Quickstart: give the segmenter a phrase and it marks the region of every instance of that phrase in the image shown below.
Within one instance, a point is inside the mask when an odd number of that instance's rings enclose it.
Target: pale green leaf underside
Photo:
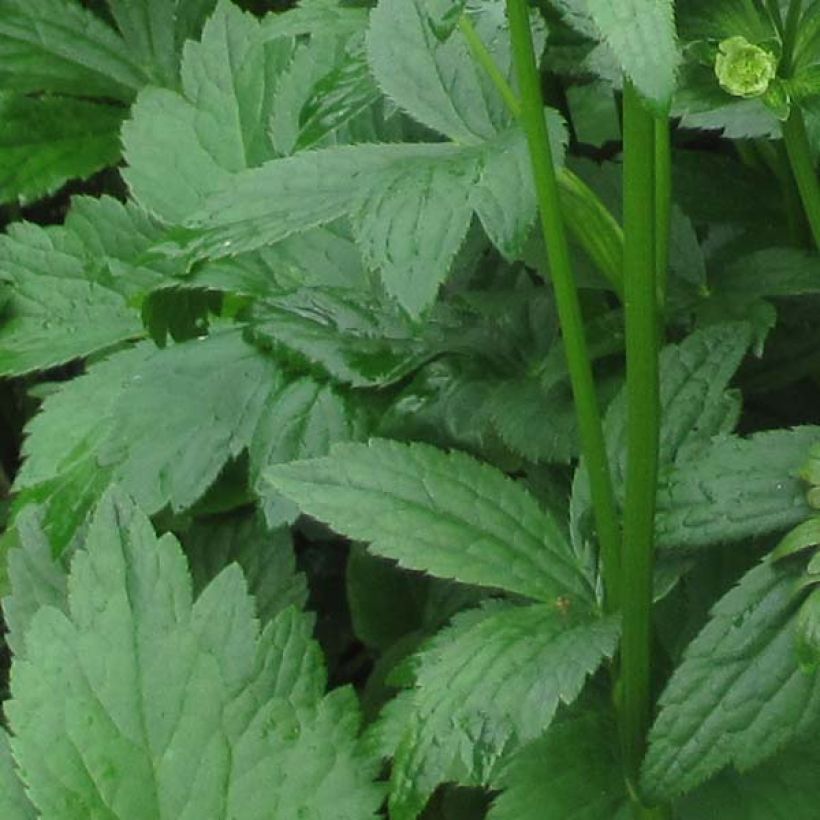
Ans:
[[[807,452],[820,441],[820,427],[803,427],[790,430],[780,430],[758,433],[746,439],[735,436],[717,438],[710,444],[681,457],[659,482],[656,530],[659,545],[674,548],[691,548],[740,540],[786,529],[805,519],[811,512],[805,496],[805,485],[798,476]]]
[[[324,521],[343,535],[369,542],[373,552],[399,561],[403,566],[468,583],[499,588],[549,602],[564,594],[575,600],[589,601],[591,594],[588,582],[574,558],[558,525],[523,488],[497,470],[459,452],[446,453],[428,445],[373,440],[367,444],[335,445],[329,457],[273,468],[265,474],[273,487],[297,503],[303,512]]]
[[[656,109],[663,110],[668,108],[675,89],[679,56],[674,23],[674,3],[670,0],[586,0],[588,11],[603,38],[619,61],[623,70],[639,91]]]
[[[564,820],[627,820],[632,817],[618,753],[617,731],[613,720],[607,715],[592,711],[580,710],[570,714],[551,728],[545,735],[520,751],[501,772],[494,785],[503,790],[492,806],[487,820],[543,820],[554,818]]]
[[[799,604],[795,575],[781,564],[763,563],[752,570],[715,607],[709,622],[689,647],[660,699],[660,712],[650,734],[650,744],[643,771],[643,783],[651,797],[667,799],[692,789],[730,763],[742,772],[764,761],[791,740],[811,730],[820,719],[820,679],[816,673],[808,674],[799,668],[794,637],[794,621]]]
[[[120,152],[119,131],[124,111],[113,106],[66,98],[34,98],[3,93],[0,97],[0,201],[25,203],[54,192],[71,178],[83,179],[118,160]]]
[[[440,783],[451,782],[476,786],[488,786],[496,770],[511,753],[547,729],[559,704],[575,701],[587,679],[605,659],[615,652],[619,628],[616,620],[591,620],[588,614],[561,613],[556,607],[543,605],[519,607],[489,605],[484,611],[473,611],[457,617],[454,624],[432,639],[413,660],[414,683],[409,696],[411,702],[392,765],[391,818],[414,818]]]
[[[27,92],[51,92],[72,94],[77,96],[114,98],[128,103],[149,78],[120,36],[99,17],[72,0],[3,0],[0,4],[0,86],[6,89]]]
[[[233,817],[248,818],[333,816],[345,820],[374,817],[382,795],[370,781],[373,765],[359,754],[356,738],[358,719],[354,696],[346,689],[322,699],[316,685],[322,674],[306,630],[293,628],[302,615],[287,609],[260,635],[241,572],[235,565],[224,570],[194,603],[184,556],[172,537],[157,540],[147,519],[123,496],[107,496],[92,523],[86,547],[74,558],[69,583],[69,614],[45,606],[34,618],[27,637],[28,659],[15,661],[12,676],[12,700],[6,705],[13,732],[12,747],[39,812],[56,820],[100,816],[139,820]],[[308,653],[313,661],[306,667],[292,662]]]

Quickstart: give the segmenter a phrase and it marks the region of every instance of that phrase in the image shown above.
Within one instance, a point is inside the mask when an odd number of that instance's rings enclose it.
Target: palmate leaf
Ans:
[[[659,545],[672,548],[693,548],[717,543],[736,541],[787,529],[805,519],[811,512],[799,473],[807,452],[820,440],[820,427],[804,427],[791,430],[778,430],[759,433],[745,439],[734,436],[719,437],[705,447],[695,449],[689,458],[684,453],[659,481],[656,535]]]
[[[613,718],[602,711],[585,706],[574,709],[553,726],[544,736],[531,743],[511,758],[495,779],[494,786],[504,789],[493,805],[488,816],[489,820],[540,820],[552,817],[573,820],[628,820],[632,815],[619,757],[617,732]]]
[[[37,98],[5,93],[0,95],[0,200],[5,202],[17,200],[24,203],[54,192],[68,180],[74,178],[84,179],[102,168],[115,163],[119,157],[119,130],[123,116],[123,110],[110,105],[68,98],[46,97]]]
[[[617,58],[624,72],[638,90],[655,109],[662,111],[668,109],[675,87],[679,56],[675,31],[673,0],[624,0],[614,3],[609,0],[585,0],[588,11],[603,38]]]
[[[183,552],[171,536],[157,540],[146,517],[123,495],[109,494],[96,514],[84,549],[75,555],[69,579],[68,613],[46,606],[35,615],[27,634],[28,656],[13,663],[12,700],[5,705],[13,733],[12,747],[33,803],[42,815],[56,819],[95,816],[158,818],[333,816],[350,820],[375,816],[382,792],[372,783],[373,763],[362,754],[356,739],[358,717],[355,696],[347,688],[323,697],[325,683],[320,653],[309,637],[310,620],[293,609],[284,610],[260,633],[241,571],[234,565],[222,571],[194,602]]]
[[[791,741],[811,731],[820,719],[820,678],[816,672],[808,674],[799,667],[793,627],[801,600],[793,568],[767,561],[751,570],[714,608],[710,620],[688,649],[661,697],[660,712],[650,734],[650,743],[643,771],[643,784],[650,798],[668,799],[690,790],[730,763],[742,773],[767,759]]]
[[[618,636],[617,620],[596,620],[587,613],[563,613],[554,606],[539,605],[520,607],[492,603],[483,609],[459,614],[451,625],[426,644],[411,662],[413,679],[402,729],[394,753],[390,802],[391,819],[406,820],[417,817],[436,787],[444,781],[476,786],[487,786],[505,759],[522,745],[539,736],[548,727],[559,704],[575,701],[587,679],[604,659],[614,654]]]
[[[366,444],[344,444],[333,447],[328,457],[275,467],[265,475],[275,489],[295,501],[304,513],[314,516],[348,537],[369,542],[372,552],[398,561],[403,566],[467,583],[495,587],[550,603],[565,595],[572,601],[591,602],[590,584],[573,557],[559,526],[522,487],[495,469],[459,452],[446,453],[431,446],[374,439]]]

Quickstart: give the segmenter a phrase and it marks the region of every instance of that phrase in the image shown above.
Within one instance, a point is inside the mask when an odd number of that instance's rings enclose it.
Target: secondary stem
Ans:
[[[562,167],[558,172],[557,180],[560,194],[562,211],[567,218],[569,229],[616,293],[619,299],[623,302],[622,271],[623,237],[621,227],[601,200],[580,178],[566,167]],[[474,59],[484,70],[498,91],[511,115],[519,121],[522,117],[522,106],[520,100],[477,32],[466,12],[460,19],[459,26]]]
[[[507,0],[513,55],[521,93],[521,123],[527,135],[543,233],[547,250],[579,424],[583,453],[586,461],[596,522],[601,549],[607,608],[613,610],[618,607],[620,532],[595,385],[586,342],[583,318],[573,276],[549,138],[546,125],[539,76],[531,33],[527,0]]]
[[[654,119],[631,84],[626,81],[623,101],[624,160],[625,306],[627,381],[627,460],[621,600],[623,625],[621,649],[621,682],[622,686],[621,723],[622,749],[627,776],[634,794],[638,794],[639,775],[650,718],[650,650],[654,525],[658,464],[660,413],[658,359],[658,327],[655,230]]]

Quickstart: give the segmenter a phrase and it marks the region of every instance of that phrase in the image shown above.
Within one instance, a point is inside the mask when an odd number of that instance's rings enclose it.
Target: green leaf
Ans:
[[[731,770],[727,770],[676,804],[676,816],[683,820],[702,820],[713,817],[722,820],[814,820],[819,795],[817,773],[820,762],[816,741],[812,738],[808,741],[793,744],[764,764],[744,774]]]
[[[251,338],[263,347],[271,347],[276,354],[296,367],[358,387],[387,386],[403,379],[436,353],[434,339],[425,340],[424,335],[391,305],[382,303],[360,291],[317,288],[299,290],[265,302],[255,307]]]
[[[363,291],[369,286],[359,253],[353,241],[335,226],[318,228],[294,235],[276,244],[252,253],[210,261],[194,271],[184,280],[178,280],[182,286],[189,282],[191,287],[204,287],[231,293],[264,298],[281,297],[284,293],[306,287],[328,290],[340,288]]]
[[[263,411],[249,447],[251,485],[261,498],[263,507],[271,522],[277,518],[296,519],[299,510],[289,501],[272,491],[265,477],[266,470],[273,465],[327,455],[333,444],[361,439],[365,430],[365,420],[354,404],[332,387],[320,384],[306,377],[283,385],[277,393],[271,397]]]
[[[29,423],[24,450],[26,459],[15,485],[23,504],[30,495],[38,500],[53,499],[54,486],[71,479],[91,483],[90,502],[112,481],[118,482],[152,515],[168,505],[176,512],[187,509],[205,493],[228,461],[239,456],[249,445],[267,403],[281,381],[274,363],[243,340],[240,331],[222,332],[201,340],[188,341],[159,351],[148,343],[117,354],[91,367],[88,374],[69,382],[44,402],[42,411]],[[85,516],[86,509],[63,506],[57,502],[46,511],[46,528],[53,539],[55,529],[62,534],[54,548],[63,547]]]
[[[0,201],[9,202],[17,200],[24,204],[54,192],[72,178],[85,179],[102,168],[116,163],[120,154],[119,133],[123,112],[113,106],[69,98],[41,97],[36,98],[12,94],[0,94]]]
[[[139,64],[150,68],[151,81],[157,84],[172,87],[176,85],[179,66],[179,55],[185,40],[195,37],[199,32],[206,18],[215,5],[215,0],[135,0],[105,0],[131,54],[138,58]]]
[[[14,527],[16,546],[9,550],[7,557],[8,573],[12,594],[2,600],[3,618],[7,629],[6,642],[15,657],[22,658],[26,655],[25,637],[33,617],[43,605],[65,610],[67,603],[66,571],[60,560],[55,558],[48,540],[43,532],[39,514],[36,508],[29,507],[19,516]]]
[[[182,93],[151,87],[141,93],[122,132],[128,168],[123,172],[136,201],[168,222],[180,222],[200,207],[207,197],[236,172],[258,165],[275,155],[266,130],[277,79],[289,59],[293,47],[290,41],[265,42],[259,21],[227,0],[222,0],[202,31],[201,42],[189,42],[185,47],[181,68]]]
[[[151,291],[142,302],[141,309],[142,320],[146,330],[158,347],[164,347],[169,336],[175,341],[180,342],[207,335],[211,316],[220,314],[223,301],[223,294],[214,290],[179,287],[171,285]]]
[[[586,680],[615,650],[619,631],[617,620],[592,621],[587,613],[563,613],[554,606],[539,605],[522,607],[493,604],[456,616],[453,624],[427,643],[413,661],[412,707],[393,759],[390,815],[398,820],[416,817],[439,784],[450,781],[465,785],[486,786],[508,755],[547,729],[560,703],[569,704],[579,695]]]
[[[49,92],[87,97],[101,97],[130,102],[137,91],[148,81],[148,77],[121,37],[98,17],[73,0],[3,0],[0,4],[0,84],[4,89],[25,92]]]
[[[791,430],[776,430],[755,434],[746,439],[734,436],[718,437],[709,445],[695,448],[688,454],[684,452],[659,480],[656,525],[656,535],[659,545],[672,548],[691,548],[740,540],[787,529],[805,519],[811,512],[799,471],[811,446],[820,440],[820,427],[804,427]]]
[[[37,814],[26,796],[24,787],[16,771],[9,744],[9,738],[5,730],[0,726],[0,814],[6,820],[35,820]]]
[[[458,29],[442,41],[430,16],[436,13],[431,0],[382,0],[372,14],[367,40],[370,63],[376,78],[384,93],[421,123],[459,143],[475,144],[491,139],[512,121],[497,90],[492,87],[483,69],[473,60],[463,34]],[[482,5],[483,13],[475,15],[476,29],[493,54],[505,74],[510,74],[511,64],[503,2],[490,0]]]
[[[673,675],[660,700],[660,712],[650,734],[650,744],[643,771],[643,782],[650,799],[667,799],[690,790],[730,763],[743,773],[780,750],[786,743],[812,730],[820,719],[820,678],[800,670],[795,650],[794,624],[800,601],[794,570],[781,564],[764,563],[751,570],[713,609],[710,621],[686,650],[683,661]]]
[[[578,709],[557,723],[541,738],[531,743],[512,758],[496,779],[495,785],[503,790],[492,806],[487,820],[541,820],[554,817],[569,820],[628,820],[632,815],[619,757],[617,731],[613,720],[602,712]]]
[[[362,755],[356,740],[358,718],[354,695],[347,689],[322,698],[323,672],[315,645],[308,639],[309,621],[290,608],[260,633],[239,567],[227,567],[194,602],[183,553],[172,536],[157,540],[147,519],[124,496],[107,495],[92,523],[85,549],[75,555],[69,580],[69,614],[45,606],[35,617],[27,636],[29,657],[14,662],[8,715],[14,735],[11,744],[34,803],[41,814],[57,819],[100,815],[157,818],[333,816],[350,820],[376,816],[382,791],[372,784],[373,764]]]
[[[366,26],[369,10],[365,8],[358,8],[340,4],[338,0],[302,0],[297,6],[285,13],[267,15],[262,22],[263,33],[266,40],[313,35],[323,36],[327,35],[342,36],[358,33]]]
[[[372,440],[367,444],[336,445],[329,457],[273,468],[266,474],[273,487],[296,502],[303,512],[318,518],[346,536],[371,543],[372,552],[397,560],[402,566],[469,583],[498,588],[551,603],[561,596],[589,602],[592,593],[557,524],[523,488],[498,471],[459,452],[446,453],[428,445]]]
[[[680,451],[686,449],[694,453],[696,447],[706,444],[717,434],[730,432],[736,424],[740,409],[737,395],[726,388],[750,345],[751,331],[746,323],[724,323],[696,331],[679,344],[666,346],[660,355],[660,390],[661,420],[659,461],[662,470],[672,464]],[[626,396],[623,390],[609,405],[604,422],[607,446],[616,492],[622,495],[626,471]],[[582,463],[574,477],[571,510],[576,545],[581,539],[581,523],[591,510],[586,466]]]
[[[0,241],[0,264],[3,279],[12,286],[11,300],[5,307],[0,332],[0,374],[19,375],[52,367],[112,346],[122,341],[143,335],[137,312],[127,305],[118,280],[104,269],[104,260],[93,260],[89,251],[69,229],[43,229],[27,223],[16,223]],[[104,219],[98,227],[105,229]]]
[[[660,464],[664,466],[673,463],[680,452],[686,450],[694,452],[695,448],[708,442],[717,434],[731,431],[735,426],[739,411],[737,394],[726,389],[750,346],[750,328],[744,323],[726,323],[697,331],[678,344],[665,347],[660,356],[660,399],[662,414],[660,437]],[[609,406],[605,421],[607,443],[618,482],[626,475],[626,395],[623,391]]]
[[[304,574],[297,572],[293,545],[289,530],[285,528],[270,531],[259,515],[236,515],[199,519],[183,537],[182,541],[190,566],[195,594],[199,595],[223,568],[234,562],[241,567],[256,605],[256,614],[265,625],[281,612],[291,606],[302,608],[307,600],[307,588]]]
[[[675,29],[673,0],[621,0],[617,4],[606,0],[585,0],[588,10],[603,38],[617,58],[624,72],[638,90],[657,111],[668,110],[675,88],[679,56]]]
[[[205,203],[205,208],[188,219],[191,235],[183,248],[197,257],[230,255],[274,243],[292,234],[348,215],[353,218],[357,239],[366,262],[380,269],[387,288],[409,312],[417,312],[432,302],[467,232],[472,214],[466,195],[477,174],[477,154],[448,145],[364,145],[327,149],[295,155],[237,175]],[[275,198],[269,196],[270,189],[280,192]],[[417,226],[425,226],[425,234]]]

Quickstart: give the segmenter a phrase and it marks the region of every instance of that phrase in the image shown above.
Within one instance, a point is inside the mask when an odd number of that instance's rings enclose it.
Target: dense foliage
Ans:
[[[0,359],[6,528],[0,547],[0,588],[11,668],[0,730],[0,818],[411,820],[816,819],[820,768],[820,257],[820,2],[795,0],[303,0],[292,10],[226,0],[0,0],[0,197],[6,229],[0,240]]]

